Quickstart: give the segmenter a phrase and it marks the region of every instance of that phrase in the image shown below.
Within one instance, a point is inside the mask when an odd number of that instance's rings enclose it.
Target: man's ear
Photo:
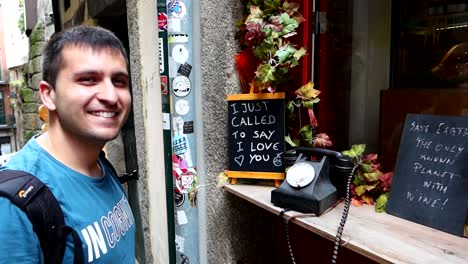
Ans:
[[[56,109],[55,100],[55,91],[54,87],[47,82],[42,80],[39,84],[39,90],[42,103],[49,111],[53,111]]]

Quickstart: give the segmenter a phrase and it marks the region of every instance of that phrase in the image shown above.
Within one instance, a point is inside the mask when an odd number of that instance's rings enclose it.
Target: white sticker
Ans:
[[[180,64],[184,64],[187,60],[189,57],[189,53],[187,48],[182,44],[177,44],[179,45],[175,45],[172,50],[172,57],[174,60],[175,61]]]
[[[164,47],[164,42],[163,38],[159,38],[159,57],[160,73],[163,73],[165,70],[164,59],[165,53],[164,55],[164,50],[163,45]]]
[[[187,96],[190,92],[191,91],[191,87],[190,80],[185,76],[178,76],[173,79],[173,81],[172,86],[174,94],[178,97],[183,97]]]
[[[168,19],[168,31],[171,32],[180,32],[181,30],[181,19],[177,18],[172,18]]]
[[[168,42],[169,44],[176,43],[186,43],[190,40],[189,39],[187,34],[173,34],[168,37]]]
[[[182,115],[182,116],[187,114],[188,113],[190,109],[189,102],[185,100],[181,99],[175,103],[175,110],[177,114]]]
[[[183,253],[184,251],[184,247],[185,239],[183,237],[176,235],[175,234],[176,239],[175,237],[176,249],[177,251]]]
[[[163,118],[163,130],[171,130],[170,121],[170,114],[168,113],[163,113],[162,120]]]
[[[169,57],[169,78],[175,78],[177,76],[178,66],[177,61],[176,63],[172,57]]]
[[[186,215],[184,211],[180,210],[181,211],[177,211],[177,216],[178,224],[180,225],[184,225],[188,223],[188,221]]]

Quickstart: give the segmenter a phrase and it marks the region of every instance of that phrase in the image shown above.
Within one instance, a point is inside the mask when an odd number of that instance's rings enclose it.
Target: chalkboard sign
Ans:
[[[285,108],[284,103],[285,93],[275,93],[273,94],[261,93],[259,94],[242,94],[228,95],[228,122],[229,144],[229,166],[228,177],[234,179],[233,183],[235,183],[237,178],[252,178],[282,180],[284,179],[284,169],[283,158],[285,150],[284,137],[285,122],[284,117]],[[278,186],[280,182],[276,182]]]
[[[387,208],[387,213],[455,235],[463,236],[464,226],[468,211],[468,117],[456,117],[409,114],[406,119],[402,135]]]

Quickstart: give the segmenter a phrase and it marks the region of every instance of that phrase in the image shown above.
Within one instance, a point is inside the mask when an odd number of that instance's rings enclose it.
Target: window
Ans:
[[[10,137],[0,137],[0,155],[10,154],[11,152],[11,146]]]

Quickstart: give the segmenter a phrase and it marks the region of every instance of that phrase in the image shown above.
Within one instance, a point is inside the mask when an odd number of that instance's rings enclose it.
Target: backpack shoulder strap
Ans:
[[[74,242],[74,264],[83,263],[83,249],[78,234],[70,227],[65,225],[63,213],[58,202],[47,186],[36,177],[26,172],[14,170],[4,170],[0,172],[0,196],[6,197],[14,204],[26,213],[33,226],[33,229],[39,239],[44,258],[44,263],[62,263],[66,245],[66,238],[68,234],[72,234]]]
[[[118,180],[120,184],[123,184],[132,180],[138,180],[138,172],[139,171],[135,170],[130,173],[126,173],[120,176],[117,173],[115,169],[109,160],[107,159],[106,154],[102,149],[99,155],[102,159],[103,162],[110,168],[114,175],[113,176]]]

